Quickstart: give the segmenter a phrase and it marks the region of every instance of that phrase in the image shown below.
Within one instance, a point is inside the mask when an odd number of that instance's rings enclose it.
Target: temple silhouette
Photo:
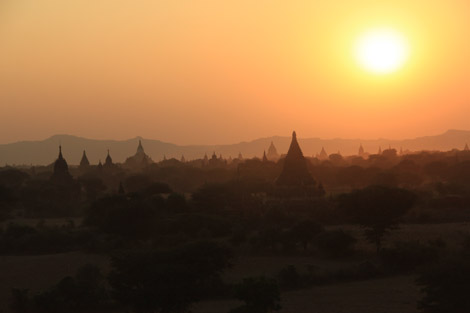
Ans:
[[[154,163],[152,159],[145,153],[141,140],[139,140],[139,142],[135,155],[132,156],[127,158],[124,163],[124,166],[128,168],[139,169],[143,168],[152,163]]]
[[[62,148],[60,144],[59,147],[59,154],[57,160],[54,162],[53,173],[51,177],[51,181],[57,184],[66,184],[70,183],[73,179],[70,173],[69,172],[68,165],[62,154]]]
[[[271,143],[268,149],[268,153],[266,155],[267,159],[271,161],[278,161],[280,157],[280,156],[277,151],[276,147],[275,147],[273,142],[271,140]]]
[[[287,154],[284,160],[284,165],[281,173],[279,177],[276,182],[277,185],[294,186],[313,185],[315,182],[310,173],[307,166],[307,162],[304,156],[298,143],[295,130],[292,135],[292,140]]]

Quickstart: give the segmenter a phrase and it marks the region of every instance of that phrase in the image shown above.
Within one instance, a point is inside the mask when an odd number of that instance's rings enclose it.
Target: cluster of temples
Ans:
[[[269,163],[274,164],[280,160],[284,161],[282,173],[275,183],[281,186],[296,185],[309,185],[315,183],[308,169],[306,160],[297,141],[296,133],[293,131],[292,140],[289,150],[286,155],[280,156],[272,141],[266,152],[264,150],[262,159],[256,158],[250,160],[257,160],[262,163]],[[83,152],[82,157],[77,170],[82,174],[92,170],[97,171],[111,172],[122,169],[135,170],[142,170],[152,164],[156,164],[149,155],[146,154],[141,141],[139,140],[138,146],[135,154],[127,158],[124,163],[120,164],[114,163],[109,150],[103,164],[100,159],[98,165],[91,165],[85,150]],[[244,159],[241,153],[235,158],[224,159],[222,155],[218,155],[214,152],[209,159],[206,153],[202,159],[187,162],[183,155],[180,160],[165,158],[157,164],[162,166],[169,165],[168,166],[192,162],[192,164],[200,167],[217,168],[232,166],[237,166],[248,160]],[[57,159],[53,165],[53,173],[50,180],[59,183],[66,183],[72,179],[67,162],[63,156],[61,146],[59,146],[59,154]]]
[[[303,153],[297,139],[296,133],[294,130],[287,154],[283,155],[279,154],[272,141],[270,145],[263,153],[262,158],[244,159],[241,153],[235,159],[230,157],[227,159],[213,152],[210,158],[206,153],[202,159],[187,161],[182,155],[180,160],[165,158],[159,162],[154,162],[150,156],[146,154],[140,139],[135,154],[129,157],[123,163],[115,164],[108,149],[104,164],[100,160],[97,165],[91,165],[87,156],[86,151],[83,151],[82,157],[78,169],[80,175],[91,171],[101,171],[105,173],[110,173],[124,170],[133,171],[144,171],[150,166],[172,167],[183,166],[191,166],[210,169],[221,168],[233,168],[239,170],[241,165],[246,167],[246,164],[254,164],[259,167],[263,164],[275,166],[282,168],[278,177],[273,183],[281,189],[285,189],[291,186],[302,186],[302,188],[319,187],[311,174],[309,167],[323,161],[339,164],[344,161],[339,151],[329,155],[323,147],[319,153],[312,158],[306,158]],[[62,154],[62,147],[59,145],[59,154],[57,159],[53,165],[53,172],[51,180],[60,184],[65,184],[73,179],[69,171],[68,165]],[[393,158],[400,154],[404,153],[401,148],[399,153],[398,151],[389,147],[383,151],[380,146],[377,154],[369,155],[364,149],[362,145],[360,145],[357,156],[352,157],[362,160],[366,159],[371,160],[378,157],[387,158]],[[464,151],[469,152],[469,147],[465,144]]]

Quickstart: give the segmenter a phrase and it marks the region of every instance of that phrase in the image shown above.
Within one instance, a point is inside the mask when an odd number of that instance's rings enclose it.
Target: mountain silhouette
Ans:
[[[290,136],[276,136],[257,139],[252,141],[233,144],[215,145],[180,145],[139,137],[121,141],[113,140],[102,140],[90,139],[69,135],[56,135],[41,141],[24,141],[6,144],[0,144],[0,166],[9,165],[47,165],[53,163],[57,157],[57,148],[61,144],[64,157],[70,165],[79,165],[84,149],[91,164],[97,164],[99,160],[104,161],[109,150],[114,162],[122,163],[130,156],[134,155],[140,140],[147,154],[156,162],[161,161],[163,157],[180,159],[183,154],[186,160],[201,158],[206,154],[215,153],[227,158],[230,156],[235,157],[241,152],[244,157],[250,158],[256,156],[261,158],[264,150],[268,150],[272,141],[280,155],[287,153],[291,140]],[[458,130],[449,130],[441,135],[420,137],[412,139],[399,140],[379,139],[372,140],[354,139],[343,139],[297,138],[305,156],[310,157],[315,155],[321,151],[322,147],[329,153],[340,151],[342,155],[356,155],[361,144],[366,153],[375,154],[380,147],[385,148],[389,147],[404,151],[437,150],[446,151],[454,149],[462,150],[466,143],[470,143],[470,131]]]

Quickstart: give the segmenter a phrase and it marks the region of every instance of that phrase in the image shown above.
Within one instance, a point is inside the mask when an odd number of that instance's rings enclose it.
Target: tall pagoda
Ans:
[[[276,183],[279,185],[290,186],[295,186],[312,185],[316,183],[309,172],[307,165],[307,161],[304,156],[298,143],[295,130],[292,135],[292,140],[287,154],[284,161],[284,165],[281,173]]]

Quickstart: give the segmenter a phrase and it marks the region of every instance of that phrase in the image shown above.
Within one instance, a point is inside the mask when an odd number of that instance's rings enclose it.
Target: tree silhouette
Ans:
[[[311,244],[316,236],[323,231],[323,227],[320,225],[310,220],[306,220],[299,223],[292,228],[290,232],[290,237],[296,242],[300,242],[306,251],[308,247],[308,244]]]
[[[424,313],[463,313],[470,312],[470,298],[467,293],[470,289],[470,261],[467,259],[458,261],[453,260],[442,263],[429,268],[421,274],[417,281],[418,285],[422,286],[422,291],[424,296],[418,304],[420,311]]]
[[[344,194],[339,197],[340,208],[351,221],[360,225],[365,228],[365,235],[368,241],[375,244],[377,252],[379,252],[382,244],[383,237],[397,225],[405,213],[413,206],[416,197],[414,193],[404,189],[379,186],[371,186],[364,189],[354,191],[348,194]]]
[[[109,277],[109,281],[112,288],[115,300],[125,308],[137,313],[157,312],[166,313],[177,313],[186,312],[190,304],[200,299],[206,292],[211,281],[217,278],[223,270],[230,265],[231,253],[225,248],[217,244],[209,242],[201,242],[170,250],[136,251],[113,257],[112,262],[112,270]]]
[[[245,305],[239,307],[231,310],[230,313],[267,313],[281,310],[280,299],[280,293],[279,288],[275,280],[264,277],[251,277],[243,280],[243,282],[235,286],[235,290],[236,298],[245,302]]]

